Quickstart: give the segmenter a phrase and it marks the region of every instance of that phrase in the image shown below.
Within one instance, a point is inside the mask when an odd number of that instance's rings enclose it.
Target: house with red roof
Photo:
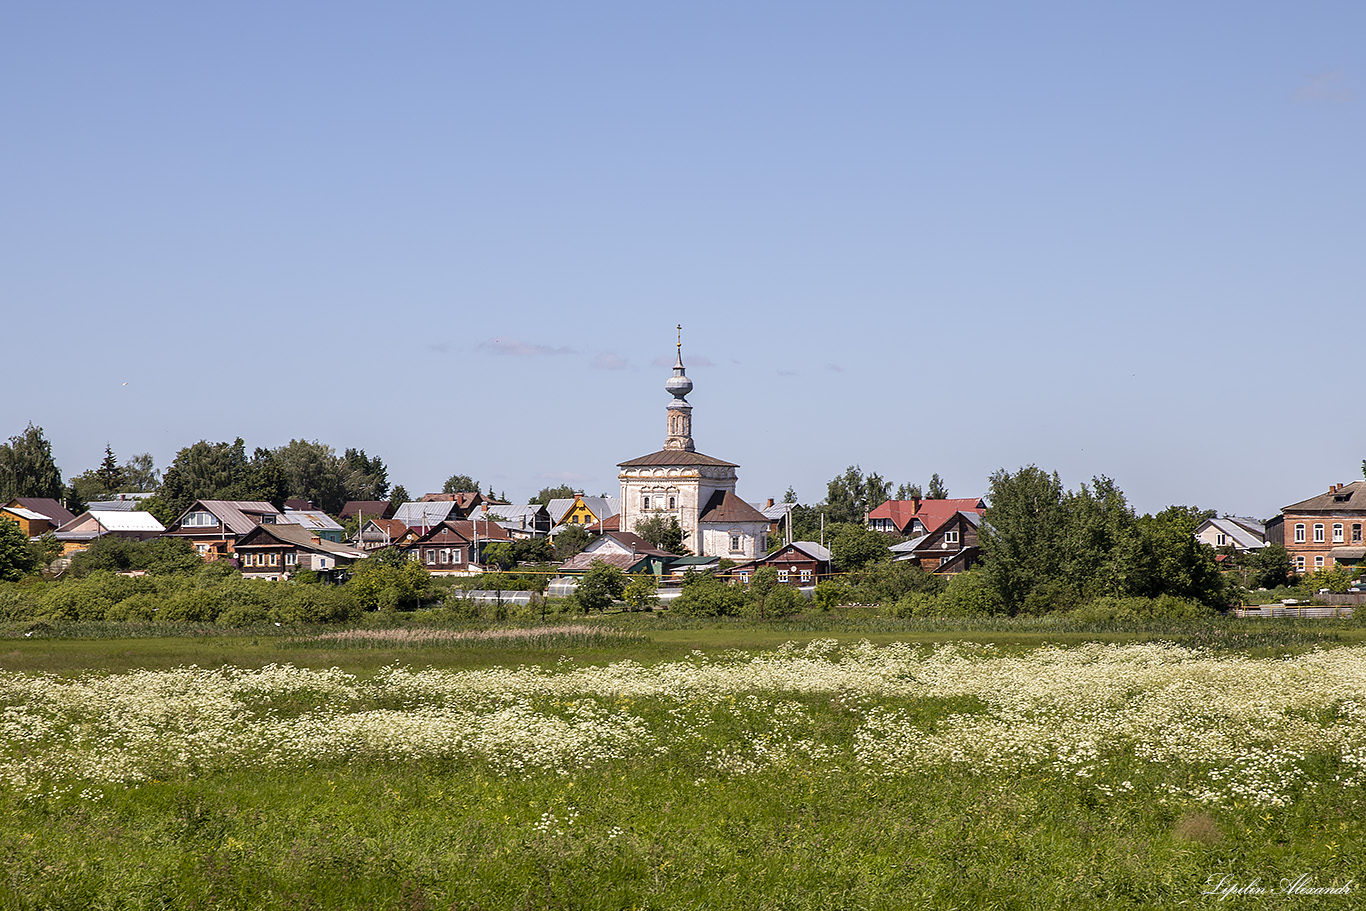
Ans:
[[[979,529],[986,506],[981,498],[890,500],[869,511],[866,520],[867,527],[876,531],[905,536],[910,539],[891,548],[896,560],[912,562],[930,572],[957,572],[965,570],[975,563],[979,553]]]

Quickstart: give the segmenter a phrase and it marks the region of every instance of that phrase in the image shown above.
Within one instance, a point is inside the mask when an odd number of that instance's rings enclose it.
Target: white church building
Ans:
[[[634,532],[638,522],[649,517],[676,518],[683,531],[683,544],[699,556],[727,558],[738,562],[756,559],[766,553],[769,522],[765,515],[739,498],[736,489],[739,465],[697,452],[692,435],[692,407],[685,398],[694,389],[682,363],[680,335],[676,364],[665,388],[673,397],[667,407],[667,433],[663,449],[619,463],[621,502],[620,529]]]

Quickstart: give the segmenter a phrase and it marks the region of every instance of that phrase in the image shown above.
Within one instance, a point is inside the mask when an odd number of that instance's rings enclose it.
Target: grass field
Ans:
[[[623,615],[535,632],[379,630],[346,637],[320,630],[190,631],[53,630],[0,643],[0,908],[963,908],[1358,907],[1366,872],[1366,647],[1353,624],[1235,623],[1204,629],[1088,629],[1038,623],[918,626],[847,614],[764,626]]]

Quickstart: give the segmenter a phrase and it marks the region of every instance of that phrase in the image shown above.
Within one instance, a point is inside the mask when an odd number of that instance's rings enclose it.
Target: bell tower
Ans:
[[[691,417],[692,407],[686,400],[686,395],[692,391],[693,383],[686,375],[681,356],[681,323],[678,328],[677,356],[672,375],[666,383],[665,390],[674,396],[667,408],[667,432],[664,450],[696,451],[691,431]]]

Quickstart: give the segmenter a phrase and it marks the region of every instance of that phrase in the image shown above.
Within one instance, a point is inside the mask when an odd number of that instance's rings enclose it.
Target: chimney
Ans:
[[[913,514],[918,512],[920,508],[921,501],[921,497],[913,497],[911,501],[913,509]]]
[[[768,498],[766,502],[765,508],[770,508],[774,506],[775,502],[773,498]]]

